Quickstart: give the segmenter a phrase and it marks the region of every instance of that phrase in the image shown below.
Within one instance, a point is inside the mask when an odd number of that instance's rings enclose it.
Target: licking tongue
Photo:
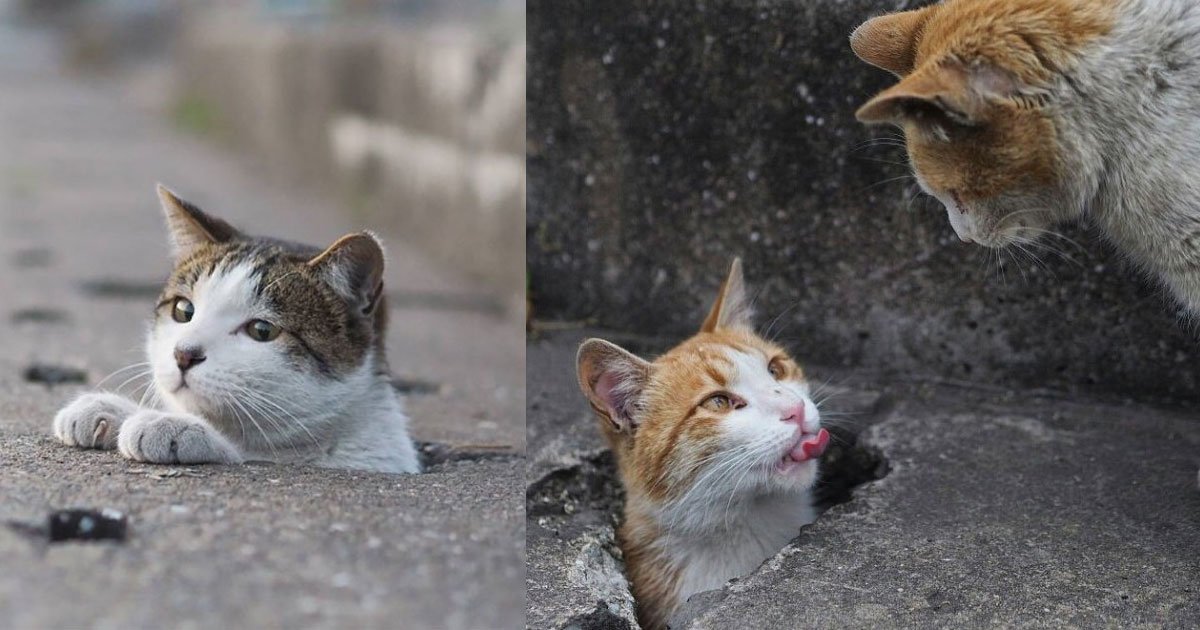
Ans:
[[[822,428],[817,434],[808,436],[796,445],[788,454],[791,459],[797,461],[804,461],[820,457],[825,451],[830,440],[830,436],[826,429]]]

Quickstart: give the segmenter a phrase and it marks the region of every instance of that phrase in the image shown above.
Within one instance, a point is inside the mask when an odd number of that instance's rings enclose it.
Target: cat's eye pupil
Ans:
[[[195,311],[194,305],[188,300],[184,298],[176,298],[172,308],[172,317],[176,322],[185,323],[189,321],[193,318]]]
[[[256,341],[265,342],[275,339],[279,334],[281,330],[278,326],[264,320],[253,320],[246,325],[245,329],[248,335]]]

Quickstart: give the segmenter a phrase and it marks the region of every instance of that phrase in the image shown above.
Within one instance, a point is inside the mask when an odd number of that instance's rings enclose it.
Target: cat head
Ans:
[[[324,250],[277,240],[247,236],[160,186],[158,192],[167,223],[174,268],[157,302],[146,347],[157,394],[170,408],[196,413],[264,448],[314,440],[323,416],[331,417],[343,398],[364,385],[383,365],[382,341],[385,323],[382,293],[383,251],[375,236],[365,232],[344,236]]]
[[[1069,90],[1055,90],[1086,44],[1107,32],[1112,25],[1111,3],[1078,0],[950,0],[926,8],[876,17],[860,26],[851,36],[851,46],[860,59],[898,75],[899,82],[881,92],[860,108],[856,117],[867,123],[893,123],[903,128],[909,157],[921,188],[944,204],[951,224],[960,239],[994,248],[1033,239],[1057,223],[1075,218],[1083,209],[1085,178],[1059,121]]]
[[[607,341],[589,338],[578,350],[577,373],[580,386],[598,418],[602,430],[617,453],[623,480],[632,494],[660,502],[683,502],[696,506],[779,490],[802,490],[812,485],[817,475],[817,459],[827,444],[829,434],[820,428],[820,415],[800,366],[783,348],[758,336],[752,328],[750,305],[744,285],[740,262],[736,259],[700,332],[653,361],[647,361]],[[693,515],[709,512],[702,509],[691,509]]]

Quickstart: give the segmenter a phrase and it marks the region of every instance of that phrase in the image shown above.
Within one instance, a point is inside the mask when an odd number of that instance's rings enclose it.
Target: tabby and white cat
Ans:
[[[158,191],[169,229],[174,268],[157,303],[145,347],[153,383],[152,396],[162,408],[147,408],[114,393],[86,393],[62,409],[53,420],[54,435],[67,445],[116,450],[131,460],[155,463],[236,463],[259,460],[398,473],[420,472],[417,453],[408,433],[408,421],[390,381],[384,346],[387,317],[383,288],[384,255],[379,241],[368,231],[344,236],[325,250],[274,239],[247,236],[160,186]]]
[[[904,129],[909,157],[921,188],[944,204],[951,224],[961,240],[995,248],[1043,237],[1058,223],[1087,217],[1121,250],[1161,279],[1192,312],[1200,314],[1200,104],[1200,4],[1192,0],[949,0],[920,9],[881,16],[865,22],[851,36],[852,49],[865,61],[900,76],[899,82],[874,97],[856,113],[866,123],[895,123]]]
[[[591,338],[581,345],[577,361],[578,380],[616,457],[626,496],[624,518],[618,535],[642,627],[652,630],[664,628],[671,613],[692,594],[721,587],[727,580],[747,574],[781,549],[815,518],[810,490],[817,478],[817,462],[830,441],[799,365],[783,349],[754,333],[740,262],[736,260],[700,332],[650,363],[609,342]]]

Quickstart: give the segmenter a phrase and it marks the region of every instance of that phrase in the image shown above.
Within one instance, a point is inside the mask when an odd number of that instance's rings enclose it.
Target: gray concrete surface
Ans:
[[[1080,248],[1060,239],[1047,241],[1076,262],[1041,251],[1042,264],[1012,250],[1001,256],[957,241],[940,206],[915,193],[904,153],[890,128],[868,129],[852,118],[857,107],[894,78],[855,59],[848,45],[848,33],[872,14],[925,3],[905,0],[717,0],[703,3],[618,1],[536,0],[529,3],[528,174],[527,251],[535,314],[543,319],[584,320],[615,329],[686,333],[703,314],[732,257],[741,255],[762,311],[782,315],[781,324],[810,360],[837,367],[861,367],[1036,387],[1200,399],[1200,356],[1193,338],[1177,320],[1176,307],[1086,228],[1064,231]]]
[[[126,544],[42,544],[4,526],[0,532],[0,625],[11,627],[516,627],[523,618],[524,525],[519,494],[524,436],[523,323],[505,308],[504,297],[465,281],[383,232],[389,247],[388,287],[393,309],[388,348],[396,375],[420,393],[408,402],[417,439],[451,444],[460,455],[419,476],[391,476],[274,466],[170,468],[132,464],[111,453],[77,451],[49,439],[50,417],[65,401],[121,367],[141,360],[142,337],[157,285],[169,270],[162,225],[152,188],[158,180],[249,231],[313,242],[329,241],[362,225],[316,194],[266,184],[251,162],[171,131],[167,124],[129,106],[118,84],[88,84],[58,74],[53,50],[41,36],[5,28],[0,35],[0,253],[0,521],[37,522],[55,507],[114,507],[130,514],[132,535]],[[46,385],[25,381],[25,370],[36,363],[82,370],[88,384]]]
[[[793,627],[835,628],[996,627],[1191,627],[1200,622],[1200,496],[1195,477],[1200,458],[1200,424],[1189,410],[976,384],[948,379],[879,379],[877,375],[808,365],[805,370],[819,382],[829,380],[847,394],[829,400],[825,410],[846,413],[863,429],[858,445],[879,451],[886,460],[886,477],[854,488],[852,500],[832,507],[789,546],[748,577],[694,598],[673,621],[674,628]],[[634,626],[610,537],[622,498],[612,465],[572,377],[576,344],[596,330],[566,329],[534,336],[528,348],[530,472],[526,490],[529,602],[529,627],[626,628]],[[601,332],[649,356],[668,347],[669,340]]]

